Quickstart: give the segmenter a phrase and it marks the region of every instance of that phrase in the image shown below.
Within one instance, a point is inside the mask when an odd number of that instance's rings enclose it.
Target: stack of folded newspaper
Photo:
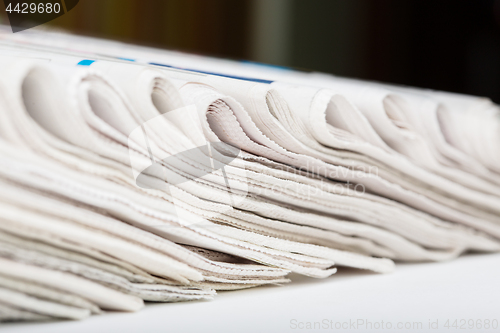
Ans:
[[[6,27],[0,30],[0,320],[78,319],[107,310],[135,311],[143,307],[143,301],[171,302],[214,298],[216,291],[286,283],[290,272],[323,279],[345,266],[382,273],[393,271],[394,261],[439,261],[452,259],[467,251],[491,252],[500,250],[500,108],[488,99],[345,79],[319,73],[306,73],[245,62],[229,61],[56,33],[38,32],[11,33]]]

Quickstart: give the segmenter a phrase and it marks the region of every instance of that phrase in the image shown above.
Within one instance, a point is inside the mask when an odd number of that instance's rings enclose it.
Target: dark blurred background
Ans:
[[[78,6],[67,14],[47,24],[81,34],[115,39],[140,44],[237,59],[243,59],[332,73],[337,75],[487,96],[500,103],[500,0],[259,0],[80,0]],[[1,20],[7,24],[4,11]]]

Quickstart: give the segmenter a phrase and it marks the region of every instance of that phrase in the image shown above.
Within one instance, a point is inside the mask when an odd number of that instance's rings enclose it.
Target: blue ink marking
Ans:
[[[249,81],[261,83],[270,84],[274,82],[275,81],[260,79],[252,78],[235,76],[217,73],[204,71],[190,69],[177,67],[169,65],[162,64],[156,63],[148,63],[151,65],[159,66],[177,69],[193,72],[224,77],[234,79]]]
[[[85,59],[86,60],[82,60],[76,65],[85,66],[90,66],[93,62],[94,64],[95,60],[91,60]]]
[[[176,67],[169,65],[157,63],[150,63],[148,64],[158,66],[172,68],[181,69],[183,68]]]
[[[287,70],[291,71],[294,70],[290,67],[277,65],[262,63],[253,61],[245,60],[241,60],[240,62],[245,64],[256,65],[262,67],[272,68],[276,69]]]
[[[127,58],[118,57],[118,59],[126,61],[134,62],[137,60],[133,59]]]

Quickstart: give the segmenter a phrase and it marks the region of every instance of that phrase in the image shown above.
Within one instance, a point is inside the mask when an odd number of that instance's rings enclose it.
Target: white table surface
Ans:
[[[339,272],[330,278],[320,280],[293,275],[293,282],[285,286],[264,287],[240,291],[220,292],[213,301],[191,302],[167,304],[149,304],[139,313],[109,313],[77,322],[73,321],[30,324],[3,324],[0,332],[226,332],[357,332],[370,331],[370,321],[372,330],[379,332],[468,332],[500,332],[500,327],[484,329],[485,320],[500,322],[500,254],[488,255],[468,255],[451,262],[437,263],[399,264],[395,273],[383,275],[339,267]],[[469,329],[470,319],[474,319],[474,329]],[[467,323],[464,329],[459,329],[464,319]],[[451,327],[456,319],[458,328]],[[443,327],[448,319],[450,328]],[[313,329],[306,329],[309,322]],[[478,319],[482,325],[479,329]],[[408,330],[403,327],[413,327]]]

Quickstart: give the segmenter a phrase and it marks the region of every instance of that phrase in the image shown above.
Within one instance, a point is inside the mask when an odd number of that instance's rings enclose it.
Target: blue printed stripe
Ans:
[[[247,60],[242,60],[239,62],[246,64],[255,65],[257,66],[271,68],[285,70],[293,71],[294,69],[290,67],[277,65],[269,64],[258,62]]]
[[[235,76],[223,74],[211,72],[197,70],[184,68],[176,67],[174,66],[157,63],[150,63],[148,64],[152,65],[171,68],[187,71],[205,74],[212,75],[229,78],[234,79],[249,81],[267,84],[270,84],[274,82],[274,81],[267,80],[254,78]]]
[[[86,60],[82,60],[76,65],[85,66],[89,66],[96,61],[94,60],[84,59]]]

